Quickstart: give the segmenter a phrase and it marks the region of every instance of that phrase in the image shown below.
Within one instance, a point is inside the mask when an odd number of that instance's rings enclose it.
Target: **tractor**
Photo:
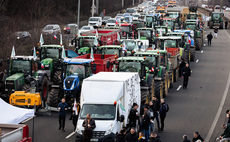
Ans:
[[[98,46],[99,45],[96,45],[94,44],[95,40],[96,37],[94,36],[79,36],[77,39],[78,43],[77,41],[78,44],[76,50],[78,54],[79,55],[83,55],[91,53],[91,46],[94,50],[95,52],[96,50]]]
[[[156,22],[156,17],[152,15],[146,15],[145,18],[145,24],[147,28],[153,28]]]
[[[153,34],[154,36],[153,29],[151,28],[139,28],[137,29],[138,39],[141,40],[148,40],[149,41],[149,45],[153,45],[154,43],[154,38]]]
[[[154,28],[155,34],[157,37],[166,35],[168,32],[168,27],[166,26],[155,26]]]
[[[98,49],[97,54],[103,54],[108,55],[106,54],[113,55],[117,55],[118,57],[122,57],[123,55],[123,51],[122,53],[123,48],[121,44],[121,46],[119,45],[107,45],[103,46],[100,46]]]
[[[139,44],[143,44],[139,41],[134,39],[122,39],[121,42],[122,47],[124,52],[124,56],[133,56],[135,52],[137,52],[139,49]]]
[[[213,12],[212,14],[211,12],[211,16],[210,14],[211,18],[209,22],[208,20],[208,25],[210,29],[216,28],[223,29],[223,20],[224,14],[222,13],[217,12]]]

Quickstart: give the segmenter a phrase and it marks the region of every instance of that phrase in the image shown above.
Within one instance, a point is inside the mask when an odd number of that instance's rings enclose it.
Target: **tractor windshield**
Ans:
[[[109,49],[105,48],[103,49],[98,51],[98,54],[105,54],[108,55],[106,54],[110,55],[114,55],[118,54],[119,56],[119,49]]]
[[[199,17],[198,16],[197,14],[188,14],[187,17],[187,19],[191,19],[195,20]]]
[[[174,24],[172,20],[164,20],[163,23],[164,26],[173,27],[173,23]]]
[[[79,46],[82,47],[94,47],[94,38],[80,38],[79,41]]]
[[[168,13],[170,18],[177,18],[179,14],[177,13],[169,13],[171,12]]]
[[[136,42],[134,41],[123,41],[122,45],[124,45],[124,47],[128,50],[126,51],[131,51],[135,49],[136,45]]]
[[[166,33],[166,29],[164,28],[157,28],[156,31],[157,34],[165,34]]]
[[[66,70],[65,77],[67,77],[73,75],[77,75],[78,76],[80,81],[82,81],[85,77],[85,67],[83,65],[79,65],[74,64],[70,65],[67,65]]]
[[[153,22],[153,17],[146,17],[146,22]]]
[[[115,118],[116,107],[114,107],[114,105],[98,104],[84,104],[82,107],[80,114],[80,118],[83,119],[85,119],[87,115],[87,114],[91,114],[91,118],[97,120],[114,120]]]
[[[119,72],[139,72],[139,71],[141,68],[141,63],[140,62],[130,61],[121,61],[123,62],[119,62]]]
[[[212,18],[215,19],[219,19],[220,18],[220,14],[218,13],[213,13]]]
[[[176,48],[177,47],[176,44],[176,40],[165,40],[164,43],[164,47],[171,48]]]
[[[196,24],[187,24],[186,26],[186,30],[187,29],[195,30],[196,26]]]
[[[29,73],[31,68],[31,66],[30,61],[26,60],[12,60],[11,69],[11,74],[20,73]]]
[[[121,26],[121,31],[124,32],[130,32],[130,26]]]
[[[138,35],[139,39],[141,37],[146,37],[146,39],[151,39],[152,35],[151,36],[151,31],[147,30],[140,30],[138,31]]]
[[[57,48],[42,48],[41,51],[41,58],[42,60],[48,58],[52,58],[54,60],[58,60],[60,56],[60,50]]]

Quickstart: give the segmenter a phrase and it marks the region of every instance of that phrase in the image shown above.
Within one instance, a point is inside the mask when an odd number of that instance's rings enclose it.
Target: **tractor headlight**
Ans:
[[[110,135],[108,134],[112,133],[114,127],[112,126],[114,125],[110,125],[110,126],[106,132],[105,131],[105,135]]]
[[[65,91],[66,89],[66,87],[64,83],[63,82],[63,87]]]
[[[75,85],[73,84],[75,84],[74,81],[70,89],[71,90],[73,90]]]
[[[80,127],[78,123],[76,130],[77,133],[81,135],[82,135],[82,130],[81,132]]]

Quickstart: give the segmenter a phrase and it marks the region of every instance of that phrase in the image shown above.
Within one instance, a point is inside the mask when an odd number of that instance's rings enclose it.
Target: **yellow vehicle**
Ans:
[[[173,6],[176,7],[177,6],[177,2],[175,1],[173,1]]]
[[[157,6],[156,14],[157,13],[158,14],[159,13],[164,16],[165,14],[165,7],[164,6],[160,7],[162,6]]]
[[[174,5],[173,1],[168,1],[168,7],[173,7]]]
[[[42,102],[41,104],[41,98],[40,93],[36,92],[30,93],[31,92],[19,91],[15,91],[12,95],[11,93],[10,99],[9,101],[11,105],[18,106],[26,106],[30,108],[34,107],[34,106],[38,107],[41,106]]]

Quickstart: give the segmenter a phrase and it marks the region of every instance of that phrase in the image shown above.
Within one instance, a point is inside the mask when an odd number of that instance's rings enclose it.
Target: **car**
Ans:
[[[61,33],[61,29],[59,25],[57,24],[49,24],[47,25],[43,28],[42,33],[46,34],[44,35],[53,34],[60,34]]]
[[[68,23],[65,27],[64,25],[64,34],[70,34],[71,32],[72,31],[75,33],[76,33],[77,29],[77,24],[73,23],[69,24]],[[71,30],[71,29],[72,29],[72,30]]]
[[[108,20],[109,19],[113,17],[110,16],[104,16],[102,23],[102,25],[106,25],[106,24]]]
[[[216,4],[215,9],[220,9],[220,7],[221,6],[217,5]]]
[[[124,20],[124,14],[117,14],[115,18],[118,19],[122,20],[120,21]]]
[[[79,31],[79,33],[81,33],[89,31],[94,29],[94,27],[92,26],[83,26]]]
[[[133,8],[127,8],[126,13],[129,13],[131,15],[136,12],[138,11]]]
[[[124,17],[129,17],[131,15],[128,13],[124,13],[124,15],[123,13]]]
[[[226,10],[227,6],[223,6],[223,10]]]
[[[90,17],[88,21],[88,26],[92,26],[96,28],[98,28],[102,26],[102,17]]]
[[[17,31],[19,32],[15,32],[15,35],[17,39],[28,38],[32,37],[31,36],[31,34],[27,31]]]
[[[110,18],[107,23],[106,26],[116,26],[116,19],[114,18]]]
[[[133,16],[133,20],[139,20],[141,17],[140,13],[134,13]]]

